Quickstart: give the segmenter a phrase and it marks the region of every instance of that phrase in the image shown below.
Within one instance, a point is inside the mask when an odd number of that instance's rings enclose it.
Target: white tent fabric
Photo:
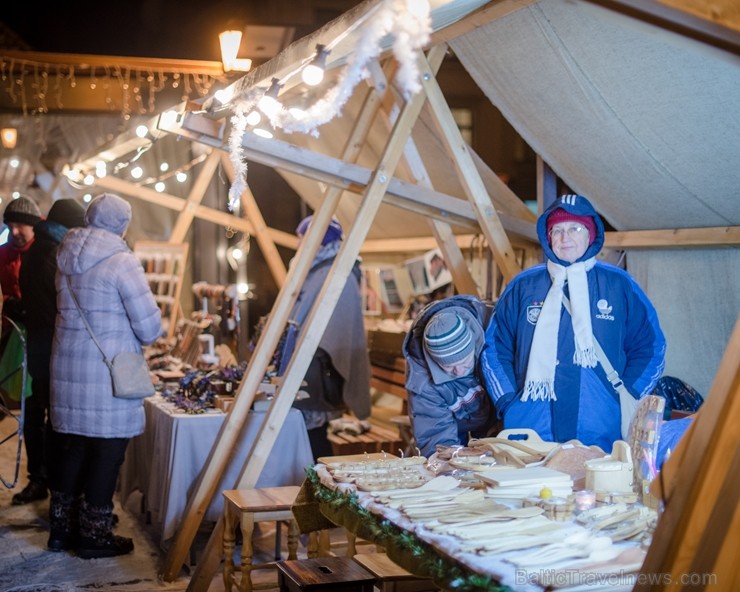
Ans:
[[[737,249],[705,249],[701,250],[661,251],[630,251],[627,257],[629,270],[658,308],[661,324],[667,339],[666,365],[665,374],[683,379],[706,397],[735,322],[735,317],[740,309],[740,257]]]
[[[573,189],[596,200],[601,213],[617,230],[740,225],[740,199],[736,198],[740,180],[740,58],[584,1],[549,0],[538,2],[451,41],[453,49],[479,86],[523,137]]]
[[[475,81],[521,135],[574,190],[589,197],[606,220],[619,230],[736,226],[740,223],[740,62],[737,56],[580,0],[548,0],[532,4],[452,40],[450,44]],[[706,396],[740,309],[740,248],[629,252],[628,266],[655,304],[668,340],[666,373],[686,380]]]

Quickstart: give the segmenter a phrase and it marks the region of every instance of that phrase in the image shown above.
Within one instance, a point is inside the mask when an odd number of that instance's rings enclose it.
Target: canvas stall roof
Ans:
[[[739,56],[588,2],[577,0],[547,0],[536,2],[451,40],[451,46],[472,77],[520,134],[573,189],[593,199],[602,215],[618,230],[740,225],[740,60]]]

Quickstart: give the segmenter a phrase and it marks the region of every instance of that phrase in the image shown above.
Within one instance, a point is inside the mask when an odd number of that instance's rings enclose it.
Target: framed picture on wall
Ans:
[[[452,277],[440,250],[437,248],[427,252],[422,256],[412,259],[406,261],[405,264],[410,276],[414,294],[426,294],[444,285],[452,282]]]

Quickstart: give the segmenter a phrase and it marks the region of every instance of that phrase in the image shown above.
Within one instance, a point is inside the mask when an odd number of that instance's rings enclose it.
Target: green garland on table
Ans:
[[[479,574],[472,574],[453,561],[442,558],[431,546],[419,539],[413,534],[398,527],[388,520],[370,512],[359,504],[356,493],[347,494],[327,487],[322,484],[314,468],[308,468],[307,473],[307,480],[311,483],[315,500],[322,504],[322,512],[333,522],[343,526],[361,538],[371,541],[385,548],[389,555],[406,569],[431,578],[446,589],[458,592],[504,592],[510,590],[491,577]],[[403,561],[410,556],[414,561]]]

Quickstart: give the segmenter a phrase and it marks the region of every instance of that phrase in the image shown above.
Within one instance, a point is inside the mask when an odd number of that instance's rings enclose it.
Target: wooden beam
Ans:
[[[539,214],[543,213],[557,198],[557,176],[553,170],[542,158],[538,153],[536,158],[537,192],[537,209]]]
[[[140,186],[113,176],[108,176],[95,179],[95,186],[157,205],[180,212],[185,208],[186,201],[181,198],[164,193],[160,193],[146,187]],[[197,205],[194,213],[195,217],[224,226],[231,226],[241,231],[249,233],[254,232],[254,227],[251,222],[228,213],[201,205]],[[297,238],[293,235],[274,229],[268,229],[267,231],[275,243],[293,249],[297,248]]]
[[[184,242],[193,220],[197,206],[199,206],[212,179],[220,160],[220,152],[213,150],[209,150],[209,153],[201,168],[188,196],[184,207],[181,211],[169,238],[169,243],[179,244]]]
[[[249,365],[238,390],[237,397],[212,448],[209,458],[194,488],[194,492],[188,502],[183,523],[176,534],[161,573],[165,580],[171,581],[175,578],[194,536],[206,507],[213,495],[215,486],[226,468],[222,450],[230,450],[239,432],[275,349],[284,330],[291,310],[341,197],[341,191],[330,188],[318,210],[314,214],[313,221],[296,254],[294,264],[290,266],[286,280],[280,291],[253,353]],[[189,584],[188,590],[207,590],[218,567],[219,559],[217,551],[221,542],[223,523],[219,520],[211,535],[206,548]],[[348,158],[356,157],[367,135],[380,103],[380,94],[371,88],[342,154]],[[239,477],[239,485],[246,483],[244,470]],[[256,483],[257,475],[251,475],[252,483]],[[262,429],[257,440],[262,440]]]
[[[260,138],[254,134],[245,134],[242,143],[244,156],[265,165],[288,171],[359,194],[365,189],[371,173],[367,168],[296,146],[280,140]],[[466,200],[393,178],[388,187],[385,203],[471,230],[477,230],[479,226],[471,204]],[[162,129],[205,144],[226,150],[221,138],[209,136],[206,131],[209,120],[199,115],[186,114],[182,122],[172,124]],[[509,231],[536,242],[535,224],[499,212],[500,220]]]
[[[304,324],[303,329],[280,386],[270,406],[255,443],[250,451],[240,477],[238,489],[254,487],[289,411],[310,363],[356,261],[360,246],[365,239],[386,191],[391,175],[401,157],[404,144],[424,102],[423,93],[418,93],[406,103],[390,136],[385,150],[371,179],[355,220],[337,255],[326,280]],[[211,582],[206,578],[193,576],[187,590],[193,592],[206,591]],[[320,241],[329,222],[327,217],[320,235],[313,233],[315,218],[304,240]],[[326,201],[321,205],[321,211],[331,202]],[[219,520],[220,528],[214,529],[214,533],[224,528]],[[215,539],[213,533],[208,545]]]
[[[448,42],[457,37],[480,27],[484,26],[492,21],[502,18],[516,11],[536,3],[539,0],[495,0],[486,4],[463,18],[452,24],[432,33],[432,44]]]
[[[732,590],[732,581],[737,579],[737,550],[740,543],[740,532],[729,527],[737,521],[740,474],[740,432],[737,428],[740,417],[740,316],[736,323],[707,398],[696,415],[690,431],[684,435],[674,453],[664,464],[658,482],[663,484],[660,493],[664,500],[664,510],[658,522],[641,573],[647,576],[638,580],[635,590],[640,591],[672,589],[692,590],[711,589]],[[700,585],[693,577],[710,577],[715,579]],[[650,574],[660,574],[664,579],[656,583],[650,578]],[[734,560],[727,561],[725,550],[734,556]],[[719,555],[722,563],[715,564]]]
[[[735,246],[740,245],[740,226],[730,226],[726,227],[690,228],[659,230],[637,230],[618,232],[606,232],[605,237],[604,247],[617,249],[628,248],[677,248],[723,246]]]
[[[219,61],[211,61],[176,59],[167,59],[139,57],[84,54],[54,53],[2,49],[2,56],[9,62],[13,62],[17,68],[25,62],[41,65],[64,65],[73,66],[77,75],[85,75],[95,68],[103,68],[107,67],[112,70],[116,68],[157,72],[161,71],[169,73],[185,73],[211,76],[215,78],[219,78],[224,76],[223,64]]]
[[[428,222],[447,267],[451,274],[454,285],[459,293],[478,295],[479,291],[462,254],[461,250],[448,223],[429,218]],[[410,136],[404,148],[404,156],[401,163],[409,169],[410,177],[416,180],[416,184],[433,190],[433,184],[412,136]],[[389,126],[396,120],[398,113],[397,106],[388,102],[384,102],[384,112],[386,117],[382,119],[384,124]],[[430,63],[430,67],[436,76],[446,53],[439,50],[436,54],[438,60],[434,63]],[[389,92],[388,97],[393,96]]]
[[[468,198],[484,234],[492,251],[497,264],[507,283],[522,270],[517,263],[511,245],[501,221],[489,197],[455,121],[428,64],[424,64],[421,74],[422,84],[427,95],[429,104],[448,147]]]
[[[681,35],[738,55],[740,54],[740,35],[737,17],[733,21],[732,14],[737,15],[737,5],[729,5],[724,12],[718,2],[696,2],[690,3],[673,0],[587,0],[594,4]],[[724,23],[720,21],[723,12],[730,16]],[[692,6],[695,10],[687,11]]]

